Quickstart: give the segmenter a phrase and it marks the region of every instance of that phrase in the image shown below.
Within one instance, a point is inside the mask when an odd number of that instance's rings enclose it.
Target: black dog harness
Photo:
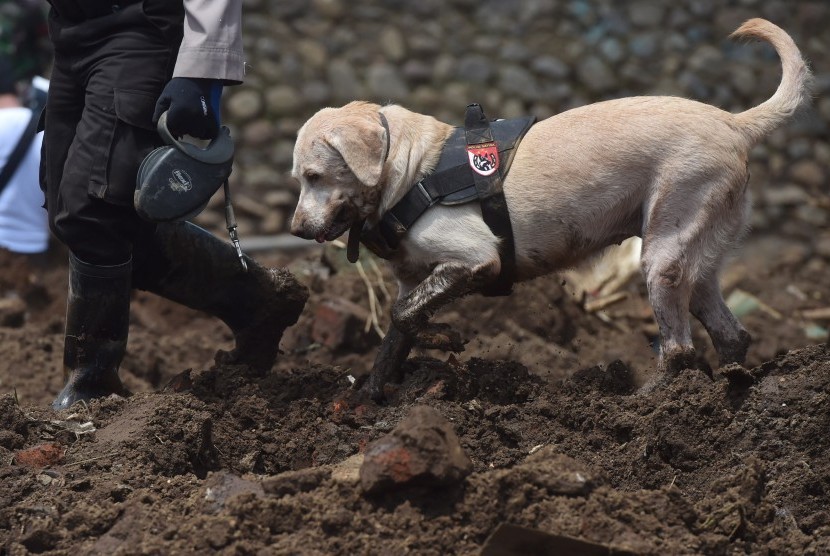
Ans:
[[[433,172],[412,186],[402,199],[388,211],[375,226],[365,225],[359,238],[369,249],[382,258],[390,258],[409,229],[426,210],[436,204],[457,205],[479,200],[484,221],[501,240],[500,247],[501,271],[496,280],[483,292],[487,295],[506,295],[510,293],[515,277],[515,247],[508,209],[501,184],[509,169],[520,141],[535,122],[535,117],[488,121],[480,105],[472,104],[467,107],[464,128],[456,128],[444,146],[438,163]]]

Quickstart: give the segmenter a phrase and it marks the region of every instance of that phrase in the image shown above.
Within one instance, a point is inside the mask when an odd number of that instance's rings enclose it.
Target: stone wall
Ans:
[[[579,105],[620,96],[670,94],[710,103],[736,113],[764,101],[774,92],[780,78],[780,64],[773,50],[765,44],[737,44],[726,37],[745,19],[762,16],[788,30],[815,71],[815,105],[775,133],[752,152],[751,169],[756,208],[753,219],[755,229],[804,235],[829,221],[830,146],[827,141],[830,104],[830,2],[783,0],[644,0],[625,3],[617,0],[245,0],[244,35],[250,69],[245,85],[225,90],[225,114],[239,144],[234,179],[242,234],[284,232],[296,199],[297,188],[289,176],[294,138],[300,125],[322,106],[338,106],[355,99],[397,103],[457,125],[461,123],[466,103],[481,102],[490,118],[534,114],[541,119]],[[222,213],[213,210],[202,217],[218,224]]]

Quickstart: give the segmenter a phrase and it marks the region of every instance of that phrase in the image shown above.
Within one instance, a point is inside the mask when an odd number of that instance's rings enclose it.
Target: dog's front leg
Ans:
[[[429,320],[440,308],[452,301],[477,289],[498,270],[498,265],[482,265],[472,269],[460,263],[442,263],[436,267],[428,277],[410,291],[400,296],[392,310],[392,323],[382,344],[369,379],[369,389],[373,399],[380,400],[384,397],[383,386],[391,380],[399,380],[401,368],[414,344],[420,347],[458,351],[463,351],[463,343],[459,336],[440,324],[430,325]]]
[[[463,344],[458,336],[442,324],[430,324],[429,320],[439,309],[452,301],[480,288],[484,280],[491,275],[492,265],[472,269],[464,264],[452,262],[439,264],[428,277],[394,305],[392,313],[392,320],[396,327],[405,334],[413,337],[419,347],[430,349],[441,349],[447,351],[463,351]]]
[[[385,384],[390,381],[399,381],[401,368],[412,348],[414,343],[413,338],[401,332],[393,323],[389,328],[383,340],[373,366],[368,382],[369,393],[374,401],[381,401],[385,398],[383,390]]]

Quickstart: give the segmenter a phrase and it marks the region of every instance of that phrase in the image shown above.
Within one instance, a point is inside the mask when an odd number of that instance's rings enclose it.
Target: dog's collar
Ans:
[[[387,160],[390,153],[391,145],[391,134],[389,125],[387,119],[383,113],[379,111],[378,113],[380,118],[381,125],[382,125],[386,132],[386,146],[383,159],[384,165]]]
[[[362,231],[366,223],[366,219],[361,219],[352,224],[349,234],[347,244],[347,259],[353,263],[357,262],[359,255],[359,245]],[[391,133],[387,118],[383,113],[378,111],[380,122],[386,133],[386,143],[382,165],[385,165],[391,150]]]

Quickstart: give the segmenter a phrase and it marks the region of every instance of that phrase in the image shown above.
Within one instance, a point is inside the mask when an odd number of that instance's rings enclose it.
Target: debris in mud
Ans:
[[[609,298],[604,302],[600,302],[594,310],[599,310],[619,300],[608,297],[616,293],[633,277],[637,275],[640,269],[640,255],[642,248],[642,240],[638,237],[633,237],[625,240],[618,246],[612,246],[602,253],[592,264],[566,271],[562,273],[567,282],[568,288],[577,298],[590,297],[592,304],[603,298]]]
[[[210,513],[217,513],[224,508],[229,500],[234,497],[243,494],[252,494],[256,496],[263,496],[263,487],[258,483],[248,480],[227,472],[220,471],[209,474],[205,481],[206,485],[204,499],[204,509]]]
[[[262,486],[265,492],[271,495],[276,496],[294,495],[300,492],[308,492],[315,489],[325,480],[331,476],[331,470],[324,467],[319,467],[285,472],[265,480]]]
[[[44,443],[26,449],[20,450],[14,455],[14,462],[18,465],[36,468],[43,468],[58,464],[63,460],[65,453],[65,449],[62,445],[55,443]]]
[[[415,406],[406,418],[389,434],[375,441],[367,447],[364,461],[360,469],[360,479],[364,492],[375,493],[386,489],[414,484],[434,486],[448,485],[459,482],[472,471],[472,462],[464,452],[457,436],[451,425],[436,409],[426,406]]]
[[[343,298],[367,308],[365,285],[352,266],[315,282],[309,307],[282,346],[285,352],[267,376],[251,376],[243,366],[213,365],[213,353],[233,340],[224,323],[151,298],[140,298],[149,313],[146,323],[134,322],[130,351],[121,372],[135,396],[97,400],[75,414],[55,414],[48,405],[62,385],[61,369],[65,268],[54,268],[46,278],[57,307],[41,311],[29,303],[23,328],[0,327],[4,363],[0,376],[0,532],[0,553],[115,553],[127,546],[135,553],[326,553],[478,554],[488,538],[502,523],[642,554],[830,554],[827,446],[830,352],[822,345],[786,352],[809,343],[803,327],[812,322],[826,328],[830,296],[824,267],[770,267],[766,256],[723,291],[744,290],[784,316],[779,320],[757,307],[742,319],[755,339],[745,368],[714,369],[714,380],[701,373],[685,373],[646,392],[638,387],[655,373],[653,317],[643,284],[633,279],[619,291],[628,296],[599,311],[631,328],[630,335],[604,325],[553,277],[519,285],[513,298],[464,298],[442,316],[472,341],[464,354],[449,357],[419,350],[407,363],[407,373],[386,406],[372,404],[357,386],[370,368],[377,350],[332,349],[310,341],[314,308],[326,299]],[[450,487],[393,486],[389,494],[365,496],[360,477],[366,449],[392,430],[414,405],[430,404],[449,421],[475,471]],[[13,463],[17,450],[50,441],[68,448],[64,462],[41,470]],[[696,346],[712,362],[717,361],[703,329],[693,328]]]
[[[332,349],[348,349],[360,351],[364,350],[371,345],[374,332],[370,334],[364,325],[369,317],[368,311],[359,305],[341,298],[333,298],[324,301],[318,305],[315,311],[311,332],[312,341]]]
[[[16,395],[8,394],[0,397],[0,447],[11,449],[19,448],[24,445],[29,425],[29,421],[20,408],[17,402]]]
[[[730,364],[719,369],[718,373],[727,379],[731,391],[740,391],[745,390],[751,386],[756,382],[756,378],[749,370],[738,364]]]
[[[331,473],[331,477],[334,481],[342,483],[357,483],[360,479],[359,472],[365,458],[363,453],[358,453],[333,466]]]
[[[23,300],[16,296],[0,299],[0,326],[5,327],[18,328],[24,325],[27,306]]]
[[[487,540],[481,552],[481,556],[522,556],[530,554],[538,556],[556,556],[568,554],[583,556],[634,556],[634,552],[559,534],[555,534],[505,523],[499,526]]]
[[[173,377],[162,389],[163,392],[171,392],[178,393],[192,390],[193,386],[193,381],[191,376],[192,372],[192,369],[186,369]]]
[[[732,312],[738,319],[754,312],[759,309],[776,320],[780,320],[784,317],[781,313],[760,300],[759,298],[743,290],[735,288],[726,300],[726,304]]]
[[[547,496],[586,496],[604,481],[584,464],[558,452],[554,446],[545,446],[536,450],[522,463],[518,465],[512,470],[499,472],[499,489],[503,491],[519,493],[529,488],[538,489],[545,492]]]

